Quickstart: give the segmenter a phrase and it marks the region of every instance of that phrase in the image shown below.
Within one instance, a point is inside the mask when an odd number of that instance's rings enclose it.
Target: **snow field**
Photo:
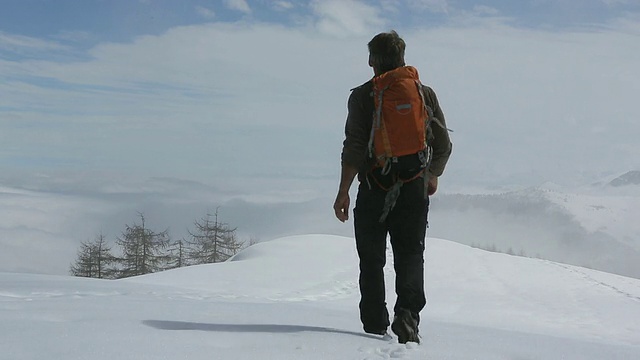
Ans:
[[[229,262],[185,268],[123,280],[113,281],[54,276],[0,273],[0,359],[268,359],[620,359],[639,359],[640,352],[640,281],[551,262],[491,253],[439,239],[428,239],[426,255],[429,304],[423,313],[421,326],[422,344],[399,345],[393,336],[385,338],[362,333],[358,315],[357,260],[353,238],[306,234],[258,244],[242,252]],[[386,271],[389,309],[394,302],[392,259]]]

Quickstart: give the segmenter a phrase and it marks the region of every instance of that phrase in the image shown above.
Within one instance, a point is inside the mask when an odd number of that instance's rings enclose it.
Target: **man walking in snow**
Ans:
[[[359,281],[361,296],[359,307],[364,332],[385,335],[390,324],[385,295],[384,274],[383,270],[386,260],[386,238],[389,233],[393,252],[396,277],[395,289],[397,296],[391,328],[400,343],[419,342],[418,332],[419,314],[426,304],[424,285],[424,255],[429,197],[437,191],[438,178],[443,172],[452,149],[443,114],[434,91],[420,83],[414,68],[406,66],[404,61],[405,43],[395,31],[377,34],[368,44],[370,65],[375,73],[373,79],[352,90],[348,103],[348,113],[345,130],[346,137],[343,145],[340,184],[334,207],[336,217],[343,222],[348,220],[350,203],[349,190],[357,175],[359,186],[354,212],[354,225],[360,272]],[[394,157],[381,165],[377,152],[378,140],[374,141],[374,133],[386,125],[380,126],[380,117],[392,118],[380,109],[384,96],[379,88],[382,79],[396,72],[403,72],[415,77],[414,91],[422,101],[414,104],[413,109],[419,107],[428,114],[429,121],[423,135],[429,146],[414,156]],[[420,159],[415,166],[398,166],[405,158]],[[397,111],[412,111],[412,105],[408,104],[395,105]]]

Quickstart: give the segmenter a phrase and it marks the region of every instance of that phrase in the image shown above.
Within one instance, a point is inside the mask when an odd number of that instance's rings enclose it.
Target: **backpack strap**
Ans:
[[[374,89],[374,93],[378,98],[377,107],[374,113],[374,117],[371,129],[369,142],[368,146],[370,157],[373,157],[374,143],[374,136],[375,130],[380,128],[382,124],[382,104],[384,91],[388,88],[386,87],[376,93],[375,88]],[[388,143],[388,138],[387,141]]]
[[[374,137],[375,131],[383,126],[382,119],[383,98],[385,90],[391,85],[388,85],[376,92],[374,87],[374,92],[377,96],[377,106],[376,110],[374,114],[374,119],[372,124],[370,136],[368,146],[369,154],[372,159],[374,156],[373,152],[374,148]],[[386,157],[382,172],[384,176],[390,172],[393,159],[389,157]],[[386,151],[389,151],[391,148],[389,137],[385,128],[382,132],[382,137],[384,146]]]
[[[438,118],[433,115],[433,109],[428,105],[427,104],[426,99],[424,94],[424,90],[425,86],[418,80],[415,81],[419,84],[420,88],[419,87],[421,97],[426,108],[428,112],[430,121],[432,120],[439,126],[443,129],[448,131],[449,132],[453,132],[453,130],[446,127]]]

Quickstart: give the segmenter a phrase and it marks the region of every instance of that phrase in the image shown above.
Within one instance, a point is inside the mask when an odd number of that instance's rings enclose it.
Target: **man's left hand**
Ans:
[[[436,193],[438,186],[438,177],[434,176],[433,176],[429,178],[427,186],[427,194],[430,196],[434,195]]]

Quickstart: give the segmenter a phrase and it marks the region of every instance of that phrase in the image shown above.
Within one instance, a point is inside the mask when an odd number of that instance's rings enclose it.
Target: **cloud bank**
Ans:
[[[425,1],[401,2],[326,1],[298,2],[227,2],[218,8],[189,8],[201,21],[131,38],[127,41],[102,41],[85,48],[58,35],[81,34],[83,38],[93,38],[85,32],[55,32],[57,39],[0,31],[0,183],[14,189],[92,198],[72,203],[66,211],[72,224],[84,220],[71,215],[93,205],[103,210],[87,221],[85,230],[51,228],[42,214],[56,214],[54,199],[44,196],[30,209],[42,217],[28,215],[20,205],[41,195],[4,195],[1,206],[13,214],[2,227],[3,246],[14,249],[48,241],[65,243],[68,250],[100,231],[101,215],[110,214],[110,229],[118,229],[137,212],[155,208],[157,194],[137,190],[104,202],[104,183],[117,190],[158,178],[181,178],[207,195],[190,205],[167,207],[159,218],[200,217],[205,210],[235,197],[235,214],[260,213],[241,201],[273,205],[305,202],[314,209],[331,205],[338,180],[348,90],[370,79],[366,43],[378,32],[395,28],[407,41],[407,62],[419,68],[422,80],[435,89],[453,132],[454,154],[440,185],[444,192],[511,185],[529,186],[551,181],[567,185],[591,183],[604,176],[640,168],[636,96],[640,91],[640,48],[637,10],[631,3],[585,0],[585,7],[597,10],[563,26],[540,15],[541,2],[526,2],[516,11],[491,1],[481,8],[466,2]],[[268,238],[269,234],[313,231],[350,232],[333,226],[330,210],[307,216],[299,207],[294,217],[275,210],[267,222],[282,226],[252,236]],[[278,21],[262,16],[263,9],[277,7]],[[589,24],[593,12],[605,20]],[[196,182],[217,191],[202,190]]]

